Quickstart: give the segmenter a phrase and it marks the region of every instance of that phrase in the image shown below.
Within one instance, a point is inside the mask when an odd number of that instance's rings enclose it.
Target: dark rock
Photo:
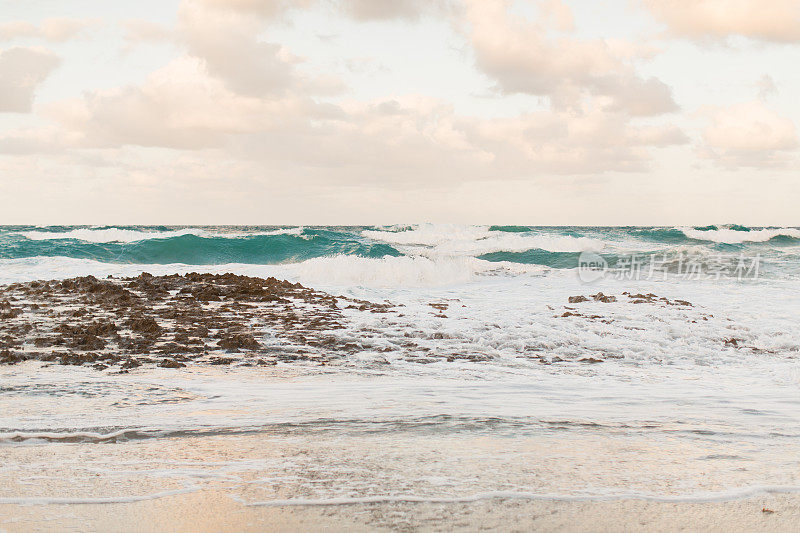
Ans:
[[[93,334],[85,334],[77,335],[70,340],[68,344],[69,347],[80,350],[100,350],[104,348],[107,342]]]
[[[12,365],[29,359],[23,354],[12,352],[7,349],[0,351],[0,364],[10,364]]]
[[[589,301],[589,299],[582,295],[579,295],[575,296],[570,296],[568,299],[568,303],[579,303]]]
[[[187,366],[183,363],[172,359],[163,359],[158,365],[159,367],[168,368],[181,368]]]
[[[85,330],[87,334],[98,336],[108,336],[116,334],[117,330],[117,326],[113,322],[101,320],[96,321],[88,325]]]
[[[137,360],[132,358],[128,358],[121,366],[122,369],[128,369],[135,368],[141,366],[141,363]]]
[[[136,317],[128,321],[128,325],[132,331],[146,337],[158,337],[163,331],[162,327],[151,317]]]
[[[218,347],[229,351],[238,351],[242,349],[251,350],[257,350],[260,346],[260,345],[251,334],[241,333],[223,337],[217,344]]]

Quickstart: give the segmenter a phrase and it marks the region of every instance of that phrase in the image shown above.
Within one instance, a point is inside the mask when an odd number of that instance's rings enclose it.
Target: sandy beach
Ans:
[[[800,519],[800,496],[768,495],[738,501],[709,503],[668,503],[627,500],[603,502],[563,502],[495,500],[461,504],[401,503],[273,507],[245,506],[221,492],[208,490],[133,503],[30,506],[0,505],[0,530],[11,532],[43,531],[158,532],[167,530],[176,532],[293,531],[552,531],[575,532],[604,531],[653,531],[763,532],[796,531]]]

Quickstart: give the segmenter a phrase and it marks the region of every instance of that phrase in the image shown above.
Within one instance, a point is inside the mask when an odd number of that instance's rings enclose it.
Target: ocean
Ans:
[[[223,366],[188,360],[180,369],[146,364],[122,372],[119,366],[64,365],[36,357],[0,367],[0,454],[3,458],[0,504],[68,505],[149,500],[212,489],[248,506],[337,505],[377,502],[468,502],[498,499],[573,501],[631,499],[671,502],[721,501],[800,489],[800,228],[696,227],[561,227],[422,225],[326,227],[0,226],[0,285],[91,276],[98,280],[194,273],[229,273],[291,281],[339,298],[336,329],[326,333],[347,350],[332,356],[324,344],[273,336],[267,326],[255,339],[269,350],[269,366],[254,365],[246,354]],[[344,303],[360,301],[388,306],[369,313]]]

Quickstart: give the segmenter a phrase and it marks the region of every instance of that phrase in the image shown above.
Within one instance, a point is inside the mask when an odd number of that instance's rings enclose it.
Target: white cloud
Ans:
[[[424,13],[436,12],[443,9],[448,4],[447,0],[341,0],[341,6],[344,11],[356,20],[364,21],[373,20],[405,19],[410,20],[418,19]]]
[[[174,37],[172,29],[165,26],[159,23],[143,19],[128,19],[120,22],[120,26],[125,30],[125,39],[128,43],[157,42],[167,42],[172,41]]]
[[[320,103],[300,94],[253,97],[232,92],[223,82],[208,75],[200,59],[184,57],[153,73],[142,85],[92,93],[81,99],[48,106],[47,115],[62,125],[64,138],[70,139],[73,146],[87,148],[117,148],[127,146],[161,147],[185,150],[216,149],[232,159],[290,181],[347,184],[379,183],[384,186],[405,188],[459,181],[528,178],[544,174],[593,174],[647,169],[653,148],[686,142],[682,133],[670,125],[632,125],[627,114],[604,110],[600,105],[579,110],[541,111],[510,119],[479,118],[459,115],[449,103],[433,98],[413,95],[364,102]],[[9,138],[5,146],[23,150]]]
[[[704,132],[705,145],[703,154],[726,167],[760,167],[781,165],[793,160],[798,146],[797,132],[793,122],[758,101],[753,101],[724,107],[718,106],[707,107],[701,112],[710,123]]]
[[[313,4],[315,0],[193,0],[197,3],[205,7],[236,12],[240,12],[260,16],[266,18],[273,18],[283,13],[288,10],[297,8],[301,9],[306,8]]]
[[[699,40],[724,38],[735,35],[766,41],[783,42],[800,42],[800,3],[796,0],[644,0],[644,4],[652,13],[656,19],[664,23],[673,34]]]
[[[498,90],[505,94],[521,93],[548,97],[558,108],[576,107],[585,95],[608,97],[611,109],[624,111],[634,115],[656,115],[677,110],[670,88],[658,79],[640,77],[628,59],[634,54],[632,45],[622,46],[619,42],[596,39],[581,39],[571,36],[550,36],[545,25],[557,13],[556,20],[561,28],[570,28],[567,6],[556,2],[547,2],[543,20],[529,20],[511,13],[512,2],[508,0],[467,0],[465,31],[474,50],[477,67],[496,81]],[[650,53],[649,49],[642,48],[641,54]]]
[[[38,87],[60,63],[60,59],[52,52],[43,48],[25,47],[13,47],[0,51],[0,112],[27,112],[31,111],[34,94]]]
[[[99,19],[94,19],[49,18],[44,20],[38,26],[26,21],[15,21],[0,23],[0,42],[20,38],[30,38],[43,39],[52,42],[63,42],[73,38],[92,26],[99,24]]]
[[[439,12],[452,3],[452,0],[324,0],[257,0],[191,0],[205,7],[257,16],[266,19],[274,19],[293,9],[306,9],[316,4],[327,3],[332,5],[337,10],[359,21],[365,21],[399,19],[414,20],[418,19],[422,14]]]
[[[198,149],[224,146],[229,135],[258,131],[280,123],[287,113],[301,116],[309,111],[303,102],[293,98],[282,100],[266,100],[237,94],[229,90],[221,81],[208,76],[202,62],[195,58],[181,58],[152,73],[143,84],[89,93],[82,99],[53,104],[47,107],[47,114],[83,140],[83,145],[89,147],[116,147],[126,145],[155,146],[184,149]]]
[[[245,94],[257,96],[284,92],[293,84],[293,58],[281,45],[260,41],[258,37],[260,25],[257,19],[232,11],[210,10],[199,4],[189,2],[180,7],[178,30],[181,38],[185,43],[190,54],[203,59],[210,73],[225,81],[232,90]]]

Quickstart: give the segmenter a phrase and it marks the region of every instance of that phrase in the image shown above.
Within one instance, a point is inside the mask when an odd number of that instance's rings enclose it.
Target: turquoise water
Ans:
[[[612,267],[633,254],[645,259],[658,255],[692,254],[704,261],[741,256],[759,256],[763,263],[762,273],[775,276],[795,274],[800,256],[800,228],[751,228],[739,225],[695,227],[563,227],[415,225],[388,227],[369,226],[347,227],[226,226],[0,226],[0,260],[65,258],[115,264],[160,265],[170,264],[203,265],[245,264],[266,265],[299,263],[310,259],[343,256],[373,259],[397,257],[474,258],[485,262],[543,266],[558,269],[577,268],[581,251],[597,251]]]

